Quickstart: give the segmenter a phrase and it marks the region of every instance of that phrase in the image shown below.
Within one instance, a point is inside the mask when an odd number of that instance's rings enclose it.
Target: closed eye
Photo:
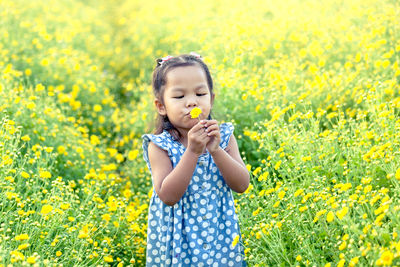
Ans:
[[[182,96],[176,96],[172,98],[174,98],[178,99],[183,98],[183,94]]]
[[[208,95],[206,93],[198,93],[197,96],[201,96]]]

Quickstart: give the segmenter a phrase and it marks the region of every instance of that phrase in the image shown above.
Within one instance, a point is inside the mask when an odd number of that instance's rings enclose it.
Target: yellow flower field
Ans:
[[[151,77],[156,58],[195,51],[201,55],[209,66],[214,79],[216,96],[212,114],[219,122],[230,121],[235,125],[235,134],[244,160],[252,175],[251,184],[246,192],[235,197],[248,266],[400,266],[400,87],[400,7],[397,1],[381,0],[318,1],[314,0],[257,1],[130,1],[24,0],[10,1],[0,0],[0,266],[40,265],[51,266],[144,266],[145,258],[148,201],[151,195],[151,178],[142,156],[141,135],[152,131],[155,117],[151,87]],[[239,238],[233,237],[236,246]]]

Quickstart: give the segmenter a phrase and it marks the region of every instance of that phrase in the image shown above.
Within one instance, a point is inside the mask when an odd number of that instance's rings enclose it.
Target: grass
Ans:
[[[20,265],[143,266],[145,261],[147,211],[151,188],[151,178],[142,156],[141,135],[152,131],[155,113],[150,83],[156,58],[195,51],[203,56],[214,78],[216,97],[213,113],[217,121],[232,121],[241,153],[252,175],[250,187],[244,194],[234,194],[247,260],[249,266],[383,266],[398,265],[400,253],[399,220],[399,184],[400,74],[399,9],[395,1],[306,1],[290,0],[280,3],[265,1],[205,1],[198,3],[174,0],[167,3],[130,1],[29,1],[0,1],[0,265]]]

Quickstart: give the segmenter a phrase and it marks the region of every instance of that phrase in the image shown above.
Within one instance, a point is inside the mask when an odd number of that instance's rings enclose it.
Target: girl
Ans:
[[[233,126],[229,123],[218,124],[217,120],[212,120],[210,114],[214,100],[213,83],[209,70],[198,54],[192,54],[173,57],[169,56],[158,60],[153,75],[153,88],[155,96],[155,105],[159,115],[159,120],[156,134],[147,134],[143,136],[144,158],[151,173],[154,190],[149,205],[147,243],[147,266],[245,266],[238,220],[235,210],[231,189],[240,193],[245,191],[249,184],[249,174],[240,155],[233,131]],[[192,118],[190,113],[193,108],[199,108],[202,112],[199,118]]]

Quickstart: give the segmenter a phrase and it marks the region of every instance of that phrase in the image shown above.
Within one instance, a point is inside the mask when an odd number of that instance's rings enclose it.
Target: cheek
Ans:
[[[206,101],[209,106],[212,107],[213,103],[213,100],[210,98],[208,98],[207,101]]]
[[[167,110],[170,114],[177,113],[178,113],[181,108],[179,107],[182,106],[178,103],[176,102],[173,102],[169,103],[169,104],[167,108]]]

